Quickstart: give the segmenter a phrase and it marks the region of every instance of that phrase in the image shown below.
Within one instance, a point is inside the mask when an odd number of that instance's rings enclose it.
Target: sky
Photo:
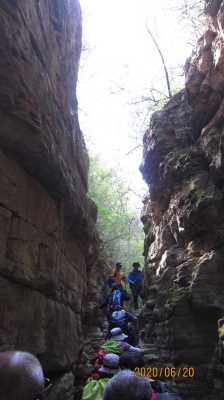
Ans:
[[[113,167],[121,175],[131,188],[131,200],[137,209],[141,209],[142,205],[141,199],[147,188],[139,171],[142,154],[142,137],[144,124],[143,120],[146,116],[148,122],[150,115],[147,109],[147,104],[132,105],[143,96],[148,94],[148,88],[152,87],[162,91],[166,91],[163,69],[159,55],[146,30],[146,24],[150,27],[157,39],[163,52],[168,68],[173,71],[178,66],[184,65],[186,58],[190,55],[192,48],[188,43],[189,33],[180,22],[178,13],[167,9],[167,3],[174,5],[179,0],[80,0],[83,14],[83,43],[86,48],[81,59],[78,86],[79,115],[81,128],[84,134],[90,154],[97,155],[105,166]],[[183,78],[179,78],[181,86]],[[132,150],[137,146],[137,150]]]

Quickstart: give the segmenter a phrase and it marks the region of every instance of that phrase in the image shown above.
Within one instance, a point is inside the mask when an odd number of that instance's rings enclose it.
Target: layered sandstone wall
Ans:
[[[0,5],[0,286],[0,350],[16,348],[27,350],[38,355],[48,375],[55,376],[68,372],[62,380],[63,393],[56,391],[52,398],[63,395],[64,400],[72,398],[74,376],[68,371],[73,371],[78,363],[83,345],[83,340],[87,335],[85,315],[90,307],[95,308],[94,298],[88,299],[89,284],[97,278],[99,287],[106,267],[104,263],[100,262],[100,274],[98,267],[99,240],[95,227],[97,211],[95,205],[87,196],[88,158],[82,134],[79,127],[77,112],[76,85],[81,45],[81,14],[78,0],[61,0],[1,0]]]
[[[186,88],[174,97],[161,112],[157,112],[152,117],[149,130],[145,133],[142,171],[145,179],[149,186],[149,194],[144,200],[144,209],[142,215],[145,231],[145,264],[147,301],[142,316],[142,339],[148,347],[148,362],[163,365],[188,366],[195,367],[196,379],[179,377],[176,381],[179,389],[186,399],[209,398],[223,399],[224,394],[223,377],[224,369],[222,351],[218,346],[217,321],[224,313],[224,270],[223,266],[224,254],[224,141],[224,1],[205,1],[205,8],[208,18],[208,29],[199,41],[193,54],[186,64]]]

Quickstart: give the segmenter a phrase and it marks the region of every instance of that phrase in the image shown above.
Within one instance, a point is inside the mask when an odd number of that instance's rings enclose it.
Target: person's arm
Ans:
[[[132,274],[130,272],[128,275],[128,283],[131,284],[129,283],[134,283],[134,281],[130,278],[132,278]]]

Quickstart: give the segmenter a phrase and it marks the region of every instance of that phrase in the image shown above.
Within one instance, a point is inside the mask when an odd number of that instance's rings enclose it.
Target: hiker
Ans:
[[[119,343],[115,340],[112,339],[108,340],[101,346],[101,347],[96,356],[95,365],[95,370],[97,371],[100,369],[103,364],[104,357],[109,353],[114,353],[112,354],[120,355],[121,354],[123,350]]]
[[[135,336],[137,336],[137,331],[136,327],[138,319],[138,318],[121,307],[119,306],[115,306],[113,313],[112,311],[111,320],[111,328],[116,327],[120,327],[124,333],[128,335],[128,337],[127,342],[134,345],[136,344]]]
[[[113,353],[119,355],[126,351],[144,353],[144,350],[141,349],[137,347],[135,347],[129,344],[126,340],[129,336],[125,335],[119,327],[110,330],[109,335],[109,339],[102,345],[101,345],[100,349],[97,354],[95,363],[95,367],[96,371],[101,367],[104,358],[107,353]]]
[[[147,378],[136,375],[133,371],[127,370],[123,370],[115,375],[112,379],[109,380],[105,387],[103,400],[116,400],[120,399],[125,400],[182,400],[180,396],[176,394],[171,392],[165,383],[160,381],[154,381]]]
[[[122,286],[119,284],[114,283],[112,286],[111,300],[110,301],[111,310],[115,310],[113,309],[117,306],[123,306],[124,299],[123,298]]]
[[[98,373],[103,377],[110,377],[110,378],[119,371],[119,365],[120,357],[116,354],[112,353],[108,353],[104,358],[102,367],[98,370]]]
[[[119,284],[123,284],[121,283],[126,281],[126,277],[124,273],[122,271],[121,273],[122,264],[119,262],[117,262],[115,266],[115,267],[112,272],[111,277],[114,283]]]
[[[144,350],[139,348],[140,347],[135,347],[131,345],[127,342],[128,336],[123,333],[121,329],[122,328],[117,327],[110,330],[110,340],[114,342],[114,341],[118,343],[120,346],[122,350],[122,352],[127,351],[135,352],[144,353]]]
[[[134,262],[133,265],[133,269],[128,275],[128,281],[131,291],[132,291],[133,301],[135,309],[138,309],[138,297],[142,297],[141,298],[143,302],[143,282],[144,276],[142,272],[142,271],[139,270],[140,266],[141,265],[137,262]]]
[[[115,306],[118,305],[123,305],[123,301],[122,290],[120,289],[120,285],[117,285],[113,283],[112,286],[112,288],[109,294],[105,297],[103,302],[100,306],[100,310],[101,309],[106,307],[106,316],[110,327],[111,319],[111,314],[113,311]]]
[[[109,324],[111,321],[111,314],[114,310],[116,306],[121,306],[122,308],[124,301],[129,301],[129,297],[125,290],[124,290],[120,284],[117,284],[113,283],[112,287],[111,292],[107,297],[104,302],[100,307],[101,308],[108,306],[107,307],[107,317]]]
[[[44,385],[44,374],[40,363],[36,357],[30,353],[18,351],[8,351],[0,353],[0,400],[34,400],[41,399],[44,392],[45,392]]]
[[[98,371],[97,377],[95,373],[95,379],[93,379],[89,380],[87,384],[84,386],[81,400],[103,400],[104,389],[107,383],[109,382],[110,378],[114,376],[119,370],[119,356],[115,354],[111,353],[109,353],[104,357],[103,362],[103,364]]]
[[[114,328],[109,331],[109,339],[102,345],[101,345],[100,349],[97,354],[95,364],[95,370],[98,371],[101,367],[103,363],[103,361],[105,357],[108,353],[112,353],[120,356],[124,351],[140,351],[140,349],[134,347],[125,341],[128,337],[129,336],[125,335],[119,327],[115,328]]]
[[[137,376],[135,373],[129,370],[123,370],[115,375],[105,386],[104,396],[103,400],[116,400],[120,399],[125,400],[152,400],[157,398],[153,397],[154,393],[150,383],[149,379],[142,377]]]

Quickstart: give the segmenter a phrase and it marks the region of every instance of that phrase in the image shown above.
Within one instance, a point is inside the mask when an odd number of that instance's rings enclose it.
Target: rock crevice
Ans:
[[[149,347],[149,362],[156,359],[158,363],[167,363],[177,366],[185,365],[195,367],[196,379],[177,379],[176,384],[186,399],[194,399],[201,395],[214,399],[221,399],[223,395],[223,366],[220,355],[217,331],[217,320],[223,315],[224,309],[223,283],[224,279],[223,261],[224,253],[224,211],[223,206],[224,192],[223,169],[223,104],[224,92],[223,53],[224,49],[223,34],[224,1],[215,2],[205,1],[205,6],[208,19],[208,29],[199,41],[193,54],[186,64],[186,86],[180,93],[173,97],[163,110],[154,114],[151,120],[150,126],[144,137],[144,149],[141,169],[144,177],[149,186],[149,193],[145,198],[142,216],[145,232],[145,267],[147,300],[142,316],[142,339]]]

